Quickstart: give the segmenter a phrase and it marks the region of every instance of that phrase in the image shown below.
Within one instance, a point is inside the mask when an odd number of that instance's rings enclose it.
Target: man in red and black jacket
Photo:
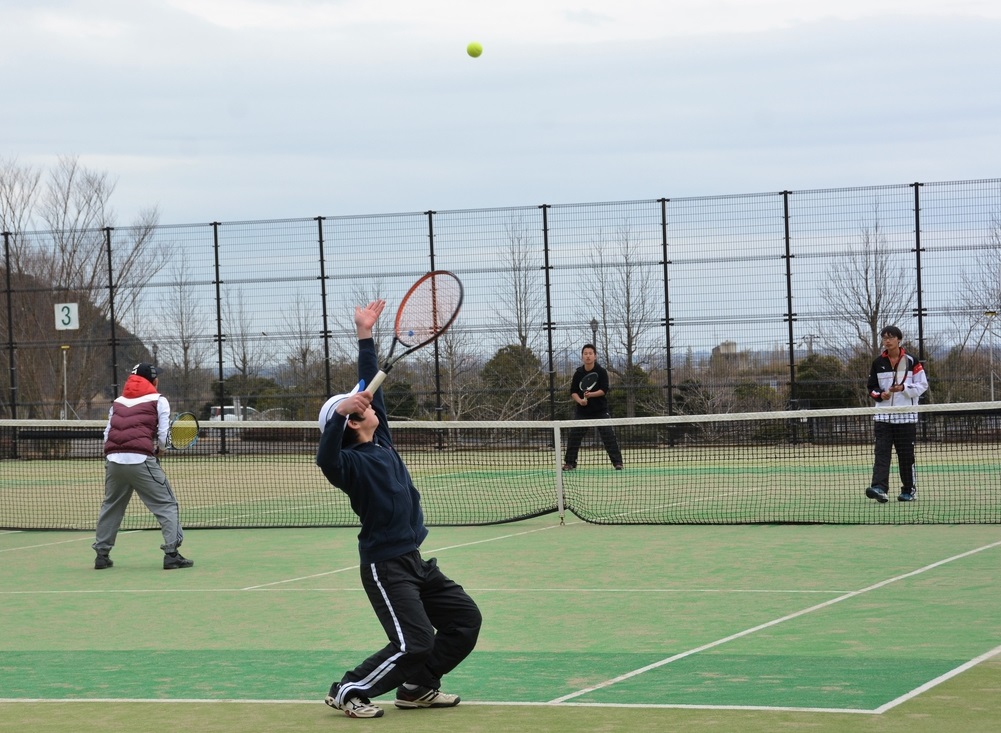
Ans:
[[[136,493],[159,522],[164,542],[161,548],[164,552],[163,565],[164,570],[193,567],[193,561],[180,555],[178,549],[183,539],[183,530],[180,523],[178,503],[168,480],[157,458],[160,451],[167,443],[170,415],[169,401],[158,392],[158,370],[152,364],[140,363],[133,368],[124,386],[122,395],[113,402],[104,434],[105,474],[105,496],[99,514],[93,548],[96,552],[95,569],[106,569],[114,566],[110,555],[132,494]]]
[[[875,402],[874,430],[875,442],[873,471],[871,485],[864,491],[867,497],[881,503],[888,502],[889,475],[892,451],[896,450],[899,474],[902,484],[898,499],[901,503],[916,499],[915,460],[915,447],[918,417],[917,412],[887,412],[885,408],[917,405],[921,396],[928,388],[927,376],[921,363],[913,356],[905,352],[901,345],[902,333],[896,326],[887,326],[880,331],[884,350],[872,363],[867,385],[869,395]]]

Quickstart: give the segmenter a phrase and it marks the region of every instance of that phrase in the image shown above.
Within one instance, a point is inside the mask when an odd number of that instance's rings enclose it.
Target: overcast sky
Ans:
[[[0,158],[46,169],[59,154],[77,155],[85,166],[106,171],[119,182],[112,202],[124,226],[144,207],[159,206],[161,223],[168,224],[646,199],[1001,177],[1001,2],[990,0],[387,0],[0,0]],[[466,43],[476,40],[485,48],[478,60],[465,55]]]

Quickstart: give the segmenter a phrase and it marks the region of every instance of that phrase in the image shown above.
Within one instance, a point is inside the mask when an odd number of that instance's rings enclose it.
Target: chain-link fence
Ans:
[[[1001,179],[639,201],[67,231],[3,232],[0,333],[7,363],[0,373],[0,416],[11,418],[102,418],[133,363],[147,359],[162,367],[161,388],[177,410],[191,410],[203,418],[312,419],[325,397],[354,383],[354,304],[385,296],[391,312],[411,282],[429,269],[451,269],[465,284],[465,303],[456,325],[436,345],[398,365],[386,389],[389,408],[396,418],[485,419],[549,419],[568,415],[568,383],[583,344],[593,342],[612,377],[612,413],[621,416],[865,405],[865,380],[882,325],[897,324],[905,334],[905,347],[927,363],[931,380],[930,401],[961,402],[995,398],[995,313],[1001,310]],[[376,338],[387,348],[393,319],[385,315]]]

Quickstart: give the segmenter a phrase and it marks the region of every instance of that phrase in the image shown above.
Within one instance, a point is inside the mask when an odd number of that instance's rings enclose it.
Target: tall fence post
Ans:
[[[435,339],[433,343],[435,382],[435,397],[436,401],[435,406],[436,420],[441,421],[443,418],[443,405],[441,384],[440,361],[440,351],[438,339]],[[436,212],[432,210],[425,211],[428,221],[429,255],[429,269],[433,272],[436,268],[436,261],[434,243],[434,216]]]
[[[555,395],[555,364],[553,340],[553,333],[554,325],[552,315],[552,290],[549,240],[548,213],[549,205],[541,205],[542,215],[542,229],[544,253],[544,261],[546,309],[546,319],[544,324],[547,334],[547,342],[549,385],[550,419],[556,420]]]
[[[326,288],[327,276],[325,269],[325,244],[323,223],[326,217],[318,216],[314,218],[317,223],[317,230],[320,272],[319,276],[321,295],[322,332],[324,355],[324,368],[325,390],[327,395],[333,394],[331,380],[330,357],[330,345],[331,333],[329,327],[329,320],[327,294]]]
[[[109,306],[110,334],[111,360],[111,377],[112,393],[116,396],[119,392],[118,375],[116,322],[115,307],[115,299],[116,289],[113,266],[111,234],[113,227],[104,227],[105,234],[108,272]]]
[[[780,192],[783,198],[784,246],[784,256],[786,268],[787,310],[785,316],[788,326],[789,372],[790,385],[789,396],[791,405],[797,405],[795,350],[795,332],[794,325],[796,314],[793,309],[793,292],[791,260],[793,256],[791,248],[789,202],[790,190]]]
[[[13,283],[10,250],[10,244],[11,232],[3,231],[6,279],[8,350],[9,354],[9,368],[10,414],[12,419],[17,419],[17,379],[14,335],[13,330],[13,321],[12,288]]]
[[[212,222],[213,234],[214,274],[213,282],[215,286],[216,314],[216,329],[215,340],[217,344],[217,398],[220,410],[220,419],[224,419],[225,411],[224,343],[225,337],[223,326],[221,287],[222,283],[221,276],[219,238],[219,232],[220,222]],[[228,453],[226,443],[227,431],[221,429],[219,452],[223,454]]]
[[[918,340],[919,352],[918,357],[920,361],[925,362],[926,356],[924,334],[924,321],[926,314],[923,304],[922,272],[921,255],[922,250],[921,239],[920,198],[919,192],[922,185],[919,181],[911,184],[914,190],[914,222],[916,282],[916,307],[915,312],[918,322]]]
[[[665,362],[666,382],[665,386],[667,399],[667,415],[673,415],[673,400],[674,396],[671,327],[672,323],[670,313],[669,267],[666,204],[670,199],[662,198],[659,200],[661,207],[662,256],[661,263],[663,271],[664,314],[663,323],[665,330]]]

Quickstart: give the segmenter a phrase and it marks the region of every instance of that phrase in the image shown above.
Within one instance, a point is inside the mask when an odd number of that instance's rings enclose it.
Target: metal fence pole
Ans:
[[[111,376],[112,392],[115,396],[119,393],[117,353],[117,341],[115,307],[115,294],[116,290],[112,257],[112,244],[111,237],[112,227],[105,227],[108,274],[110,334],[111,358]]]
[[[792,260],[791,245],[789,203],[790,190],[780,192],[783,200],[784,246],[784,256],[786,269],[787,311],[785,316],[788,326],[789,372],[790,387],[789,398],[791,404],[796,404],[797,395],[796,382],[795,343],[795,334],[794,323],[796,319],[796,314],[793,310],[793,290],[791,260]]]
[[[326,285],[327,277],[325,266],[325,244],[323,224],[325,217],[316,216],[319,256],[321,301],[323,346],[324,354],[325,391],[327,395],[333,394],[331,380],[330,357],[330,344],[331,334],[329,326],[329,317]]]
[[[3,231],[6,278],[8,350],[9,354],[9,367],[10,415],[12,419],[17,419],[17,377],[13,323],[12,269],[11,265],[10,246],[11,233]]]
[[[914,190],[915,254],[916,280],[916,305],[915,314],[918,320],[918,338],[919,352],[918,357],[923,363],[926,358],[924,331],[924,322],[926,314],[923,304],[922,272],[921,255],[922,250],[921,239],[920,197],[919,193],[922,183],[916,182],[911,184]]]
[[[219,235],[220,222],[212,222],[213,235],[214,273],[213,283],[215,287],[216,315],[216,329],[215,340],[217,344],[217,396],[220,412],[220,420],[225,418],[224,350],[225,335],[223,329],[221,288],[222,284],[220,262]],[[220,445],[219,452],[223,454],[228,452],[226,444],[227,431],[220,429]]]
[[[673,415],[673,375],[671,329],[669,275],[669,267],[666,205],[669,200],[668,198],[659,199],[661,211],[662,256],[661,263],[663,271],[664,315],[663,322],[665,333],[665,362],[666,382],[665,386],[667,399],[667,415]]]
[[[552,315],[552,291],[549,240],[548,213],[549,205],[541,205],[542,215],[542,228],[544,255],[544,261],[546,309],[546,319],[544,324],[547,334],[547,342],[549,385],[550,419],[556,419],[555,394],[555,364],[553,340],[553,333],[554,325]]]

